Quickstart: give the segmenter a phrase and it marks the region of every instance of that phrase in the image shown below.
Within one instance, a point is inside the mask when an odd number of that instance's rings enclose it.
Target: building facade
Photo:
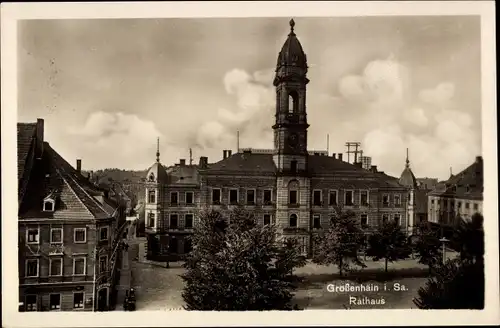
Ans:
[[[165,254],[181,256],[191,249],[189,237],[198,220],[197,214],[199,209],[209,207],[224,210],[237,206],[242,206],[253,211],[259,224],[275,224],[281,237],[298,239],[303,254],[310,255],[314,246],[311,237],[314,232],[328,227],[332,210],[336,207],[354,211],[362,227],[368,231],[375,228],[383,221],[396,220],[406,232],[409,224],[406,215],[407,189],[394,178],[372,169],[368,170],[362,168],[362,163],[351,164],[344,161],[341,154],[331,156],[325,151],[311,151],[307,150],[308,128],[306,98],[308,81],[307,74],[307,58],[294,31],[293,19],[290,23],[291,30],[278,56],[274,84],[276,91],[276,105],[275,120],[272,126],[274,133],[274,149],[239,149],[233,154],[231,150],[224,150],[222,160],[209,164],[207,157],[201,157],[198,165],[186,164],[185,159],[167,171],[160,163],[159,156],[147,173],[145,214],[148,237],[148,256],[157,256]]]
[[[19,299],[21,311],[66,311],[77,310],[88,311],[109,309],[114,300],[114,286],[117,280],[116,269],[119,261],[118,252],[120,226],[124,226],[124,218],[120,216],[120,207],[104,193],[93,186],[81,173],[81,161],[77,162],[77,170],[64,160],[43,138],[44,122],[41,118],[35,123],[18,123],[18,140],[19,207],[18,216],[19,240],[18,250],[19,270]]]
[[[483,209],[483,160],[481,156],[477,156],[475,162],[461,172],[456,175],[452,175],[449,180],[438,183],[435,189],[428,194],[428,213],[429,221],[434,224],[446,227],[452,226],[456,223],[458,218],[469,219],[476,213],[482,213]]]

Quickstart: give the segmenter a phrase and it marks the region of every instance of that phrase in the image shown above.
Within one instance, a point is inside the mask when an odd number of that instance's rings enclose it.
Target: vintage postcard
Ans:
[[[494,6],[492,2],[276,2],[50,3],[2,5],[2,254],[3,316],[6,327],[77,326],[343,325],[348,324],[426,325],[499,323],[499,299]]]

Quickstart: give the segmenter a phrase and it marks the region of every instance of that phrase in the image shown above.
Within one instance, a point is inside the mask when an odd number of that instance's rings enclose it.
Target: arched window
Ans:
[[[298,96],[297,92],[293,91],[289,93],[288,106],[288,112],[291,113],[298,113]]]
[[[299,203],[299,186],[298,181],[294,180],[291,180],[288,186],[289,198],[289,204],[291,205],[295,205]]]
[[[154,182],[155,181],[155,177],[153,173],[151,173],[149,177],[149,181],[152,182]]]
[[[297,227],[297,215],[295,214],[291,214],[289,220],[289,226],[292,227]]]

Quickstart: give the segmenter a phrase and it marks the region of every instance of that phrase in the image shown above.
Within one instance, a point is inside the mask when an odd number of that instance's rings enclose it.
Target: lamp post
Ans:
[[[443,256],[442,254],[443,258],[443,264],[447,263],[446,262],[446,244],[449,240],[444,237],[439,240],[441,243],[442,241],[443,252],[442,250]]]

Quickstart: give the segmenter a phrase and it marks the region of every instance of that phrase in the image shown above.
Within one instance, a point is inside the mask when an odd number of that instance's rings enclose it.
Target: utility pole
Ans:
[[[358,155],[359,152],[360,154],[360,150],[361,144],[360,142],[346,142],[345,146],[347,147],[348,162],[350,163],[350,154],[354,154],[354,163],[358,162],[357,161]],[[351,150],[351,147],[355,148],[353,149],[355,150]]]

